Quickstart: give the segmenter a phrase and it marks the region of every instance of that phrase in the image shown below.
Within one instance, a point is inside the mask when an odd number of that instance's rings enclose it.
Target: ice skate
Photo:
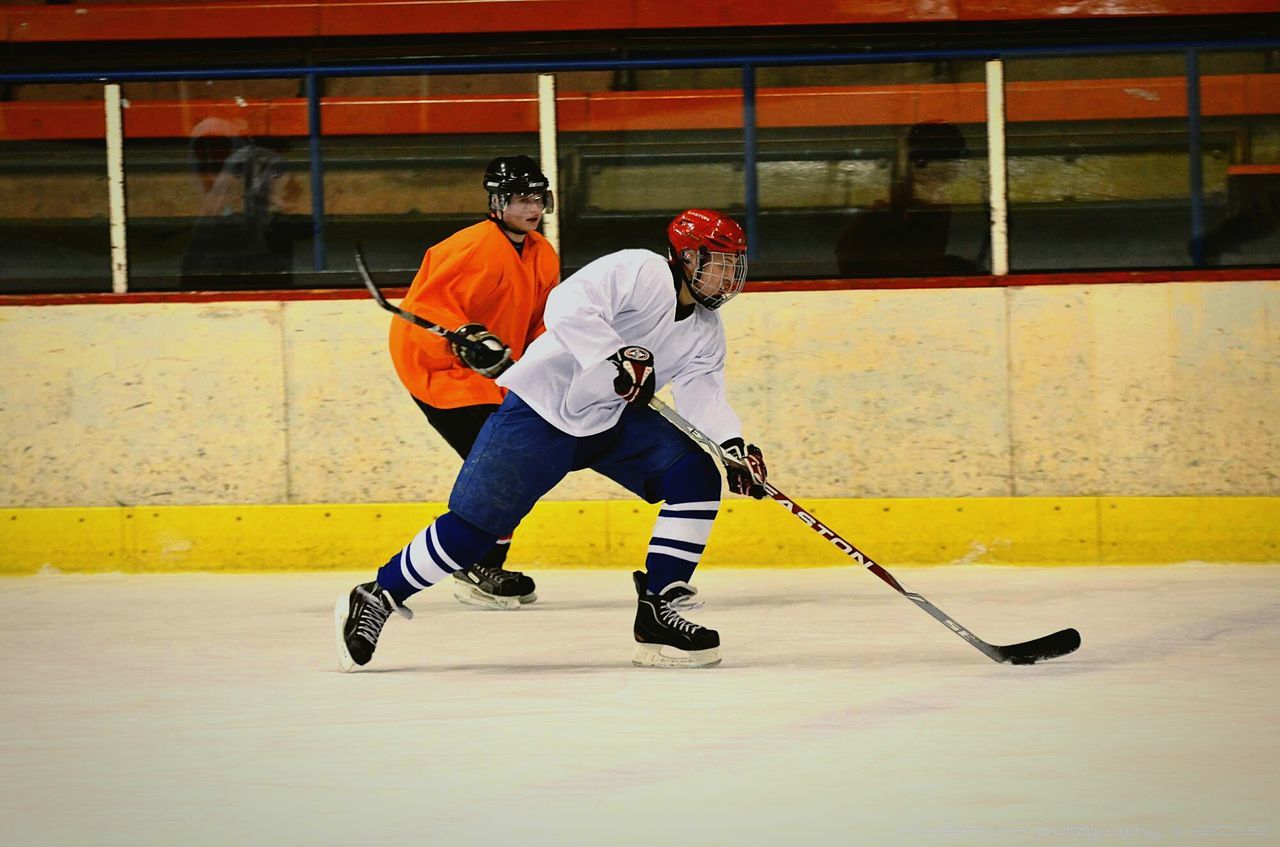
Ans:
[[[335,606],[335,625],[340,670],[350,672],[368,663],[372,657],[382,628],[392,612],[396,612],[406,619],[412,619],[413,614],[411,610],[396,603],[389,593],[374,581],[356,586],[348,596],[340,597]]]
[[[702,627],[680,616],[680,604],[686,603],[695,592],[687,583],[679,582],[671,584],[659,595],[646,594],[646,574],[638,571],[633,575],[638,597],[638,605],[634,628],[635,648],[633,664],[637,666],[672,668],[712,667],[721,663],[719,632]]]
[[[536,601],[535,584],[531,578],[521,572],[506,570],[500,565],[475,564],[470,568],[453,574],[452,588],[455,598],[465,604],[491,609],[512,610]]]

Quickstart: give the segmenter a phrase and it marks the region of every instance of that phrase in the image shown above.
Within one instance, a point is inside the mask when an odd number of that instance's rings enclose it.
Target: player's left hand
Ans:
[[[765,488],[761,483],[765,482],[767,477],[767,468],[760,448],[753,444],[747,445],[740,436],[725,441],[721,445],[728,455],[742,464],[725,464],[726,478],[730,491],[762,500],[766,494]]]
[[[510,349],[497,335],[489,331],[483,324],[469,323],[458,328],[454,333],[474,343],[468,344],[450,341],[452,352],[468,367],[483,376],[492,379],[502,374],[513,362]]]

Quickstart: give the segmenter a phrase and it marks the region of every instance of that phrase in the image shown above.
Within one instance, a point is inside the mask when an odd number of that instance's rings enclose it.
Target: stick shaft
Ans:
[[[487,350],[482,344],[441,326],[390,303],[376,286],[369,271],[361,248],[357,247],[355,254],[355,264],[364,284],[379,306],[414,325],[440,336],[453,343],[477,350]]]
[[[907,589],[888,571],[856,547],[820,521],[802,506],[767,481],[760,481],[769,497],[784,506],[788,511],[846,555],[873,573],[884,582],[980,651],[996,661],[1004,661],[999,648],[993,646],[976,636],[918,593]],[[722,447],[691,424],[659,399],[655,398],[650,401],[650,406],[667,420],[723,462],[747,467],[743,463],[728,454]]]

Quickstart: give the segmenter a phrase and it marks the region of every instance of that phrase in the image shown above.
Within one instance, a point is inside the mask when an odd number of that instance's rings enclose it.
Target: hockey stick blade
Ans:
[[[1017,644],[994,647],[999,657],[998,661],[1014,664],[1031,664],[1043,660],[1055,658],[1072,653],[1081,646],[1081,635],[1075,628],[1068,628],[1040,638]]]
[[[905,588],[893,575],[818,522],[821,534],[831,533],[829,539],[836,546],[918,607],[996,663],[1027,664],[1068,654],[1079,648],[1081,641],[1078,630],[1066,629],[1032,640],[1011,645],[993,645],[980,638],[940,609],[919,593]],[[790,500],[782,499],[783,505],[787,505],[794,513],[797,506]],[[776,491],[771,484],[766,484],[766,489]]]

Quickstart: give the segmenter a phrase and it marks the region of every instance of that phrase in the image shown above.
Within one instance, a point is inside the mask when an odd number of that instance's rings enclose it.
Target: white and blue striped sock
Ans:
[[[657,594],[673,582],[690,580],[708,541],[720,503],[719,499],[682,503],[664,503],[655,524],[646,559],[647,591]]]
[[[451,574],[471,565],[497,540],[497,536],[480,530],[450,512],[441,516],[417,535],[379,570],[377,580],[398,602],[445,579]]]

